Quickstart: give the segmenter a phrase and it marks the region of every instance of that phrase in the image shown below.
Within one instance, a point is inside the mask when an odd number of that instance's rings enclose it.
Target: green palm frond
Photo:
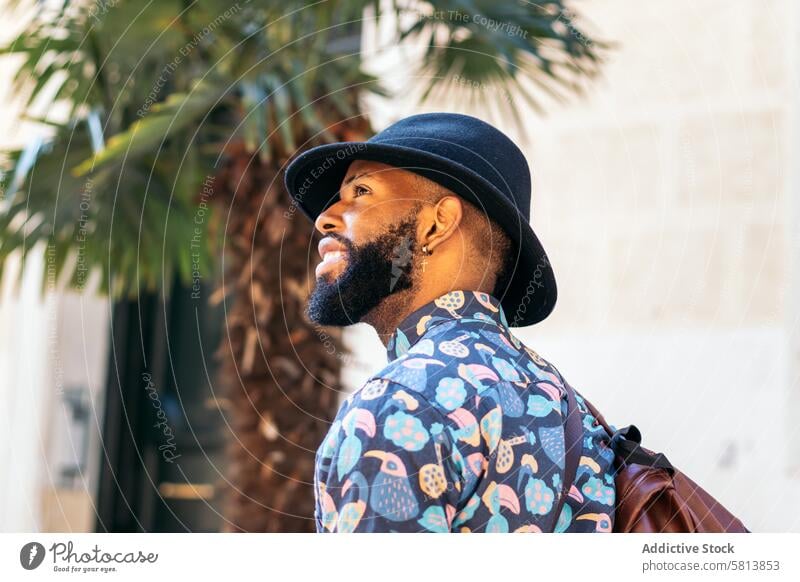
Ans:
[[[416,3],[417,15],[410,20],[406,3],[381,3],[376,0],[326,1],[304,5],[265,0],[234,3],[221,0],[165,0],[138,2],[122,0],[114,3],[76,2],[50,3],[0,53],[20,59],[13,87],[32,110],[49,96],[53,105],[39,122],[43,138],[25,148],[4,153],[0,205],[0,271],[11,252],[27,253],[38,244],[49,245],[60,279],[80,287],[90,269],[102,273],[102,289],[115,295],[159,287],[177,270],[185,282],[191,277],[193,256],[188,242],[194,234],[197,196],[204,181],[217,170],[227,144],[238,141],[264,161],[285,160],[301,148],[336,139],[333,130],[341,121],[362,117],[361,97],[368,93],[386,95],[378,80],[361,69],[358,37],[365,11],[380,19],[392,17],[398,38],[422,40],[428,46],[416,77],[423,80],[422,97],[439,96],[457,83],[497,87],[497,91],[476,91],[476,95],[517,113],[505,97],[512,89],[541,109],[544,94],[560,100],[580,89],[580,81],[597,73],[605,45],[588,39],[561,1],[438,0]],[[203,222],[202,270],[211,271],[218,246]],[[530,81],[539,89],[535,95],[528,90]]]

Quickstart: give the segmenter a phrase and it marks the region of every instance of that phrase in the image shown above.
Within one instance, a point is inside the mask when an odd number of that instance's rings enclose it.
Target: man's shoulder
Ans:
[[[408,358],[404,357],[398,358],[404,362],[409,362],[410,367],[404,366],[396,360],[390,363],[382,370],[373,375],[365,381],[363,385],[351,394],[347,399],[351,407],[370,408],[378,412],[390,408],[417,408],[422,405],[429,406],[436,389],[430,391],[430,384],[425,380],[413,377],[413,373],[408,370],[424,371],[425,366],[432,365],[432,362],[414,361],[414,357]]]
[[[538,391],[537,384],[544,382],[563,392],[564,379],[554,366],[504,328],[471,319],[467,321],[449,322],[437,326],[412,345],[407,352],[391,361],[382,369],[368,378],[363,385],[347,398],[348,407],[368,408],[376,412],[399,407],[433,407],[446,416],[455,405],[470,407],[476,396],[489,396],[488,389],[500,384],[515,385],[517,391],[527,389],[531,394]]]
[[[402,409],[411,413],[445,418],[452,411],[453,405],[449,400],[442,402],[451,392],[459,393],[463,402],[476,393],[474,389],[463,377],[466,372],[459,367],[464,364],[464,359],[445,355],[441,350],[459,350],[459,333],[451,337],[446,333],[434,339],[428,336],[417,342],[409,351],[389,362],[384,368],[370,376],[361,387],[347,397],[348,408],[368,408],[376,414],[383,414],[388,410]],[[454,343],[448,348],[447,341]],[[467,350],[472,351],[471,345]]]

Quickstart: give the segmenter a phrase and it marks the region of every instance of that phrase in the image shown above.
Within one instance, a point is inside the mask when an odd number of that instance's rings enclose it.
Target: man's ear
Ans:
[[[457,195],[446,195],[437,201],[429,211],[425,213],[427,219],[422,223],[421,245],[426,245],[431,252],[454,234],[461,223],[463,216],[463,202]]]

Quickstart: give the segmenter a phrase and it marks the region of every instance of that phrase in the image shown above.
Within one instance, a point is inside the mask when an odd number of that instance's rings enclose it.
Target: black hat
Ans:
[[[419,174],[441,185],[476,205],[502,227],[514,243],[512,266],[514,270],[505,289],[495,289],[510,326],[519,327],[535,324],[548,316],[555,305],[557,294],[555,277],[546,253],[530,225],[531,179],[529,167],[523,154],[510,138],[493,126],[474,117],[451,113],[425,113],[404,118],[388,127],[365,142],[344,142],[322,145],[302,153],[288,165],[285,176],[285,184],[294,201],[313,222],[325,208],[339,200],[339,188],[351,161],[359,159],[381,162]]]

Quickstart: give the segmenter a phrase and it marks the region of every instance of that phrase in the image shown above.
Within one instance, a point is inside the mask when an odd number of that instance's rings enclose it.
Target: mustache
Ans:
[[[329,233],[325,233],[323,236],[327,238],[331,238],[342,244],[348,251],[352,251],[355,247],[354,243],[347,238],[342,235],[338,233],[331,232]]]

